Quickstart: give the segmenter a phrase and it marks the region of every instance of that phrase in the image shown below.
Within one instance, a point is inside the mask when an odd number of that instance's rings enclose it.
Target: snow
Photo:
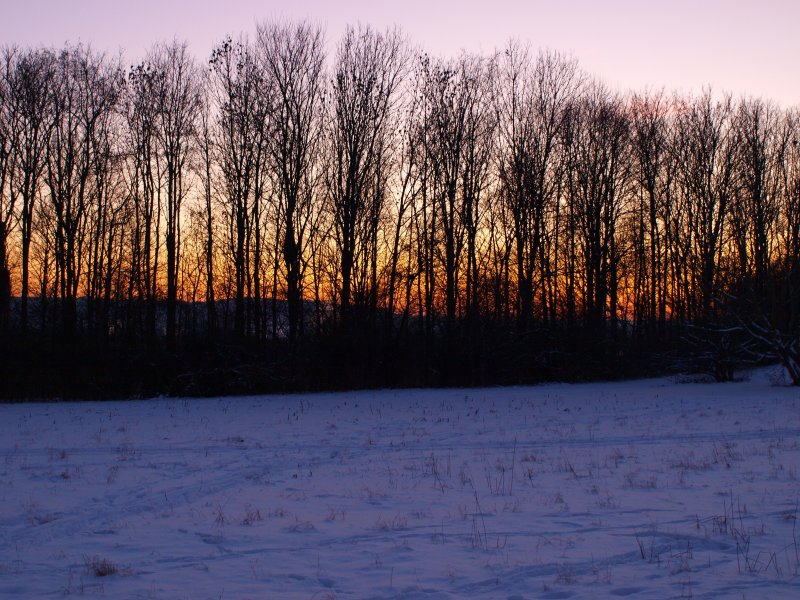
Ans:
[[[127,402],[37,403],[0,406],[0,597],[168,598],[172,599],[355,598],[443,599],[448,598],[772,598],[800,596],[799,500],[800,390],[771,384],[769,372],[759,371],[748,381],[726,384],[679,383],[670,379],[510,388],[391,391],[205,399],[159,399]]]

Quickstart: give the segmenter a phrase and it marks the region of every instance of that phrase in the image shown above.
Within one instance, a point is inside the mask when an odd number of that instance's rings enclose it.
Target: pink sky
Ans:
[[[606,2],[586,0],[487,0],[408,0],[389,2],[374,0],[343,0],[338,2],[319,0],[199,0],[182,2],[175,0],[9,0],[0,13],[0,44],[59,45],[68,40],[90,42],[96,48],[115,52],[122,47],[129,63],[142,56],[151,42],[175,38],[187,40],[197,58],[206,58],[215,42],[227,35],[255,31],[255,23],[272,17],[311,18],[325,25],[331,49],[346,23],[367,23],[380,28],[397,24],[413,42],[438,55],[454,55],[463,50],[489,53],[512,37],[528,41],[535,47],[547,47],[573,54],[590,73],[623,90],[650,87],[698,91],[706,84],[716,90],[771,98],[784,106],[800,106],[800,0],[615,0]]]

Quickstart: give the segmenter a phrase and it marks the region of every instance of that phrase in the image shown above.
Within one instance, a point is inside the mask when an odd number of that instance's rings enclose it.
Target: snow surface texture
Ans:
[[[800,391],[771,385],[765,371],[748,381],[731,384],[683,384],[665,379],[618,383],[465,390],[374,391],[335,394],[64,404],[0,405],[0,598],[47,598],[69,594],[92,598],[259,599],[405,598],[781,598],[800,597],[799,509]]]

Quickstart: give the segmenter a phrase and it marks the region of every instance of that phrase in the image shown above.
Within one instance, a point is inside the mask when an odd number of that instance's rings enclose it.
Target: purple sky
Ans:
[[[8,0],[0,13],[0,43],[60,45],[66,40],[90,42],[96,48],[115,52],[122,47],[129,63],[141,57],[152,42],[174,38],[187,40],[197,58],[207,57],[214,43],[228,34],[253,33],[256,23],[271,17],[312,18],[325,25],[331,49],[346,23],[366,23],[382,28],[396,23],[413,42],[438,55],[456,55],[460,49],[487,53],[501,46],[512,36],[528,41],[535,47],[548,47],[574,55],[588,72],[623,90],[650,87],[696,91],[708,83],[716,90],[771,98],[785,106],[800,106],[800,0],[518,0],[397,0],[389,3],[378,0],[191,0]]]

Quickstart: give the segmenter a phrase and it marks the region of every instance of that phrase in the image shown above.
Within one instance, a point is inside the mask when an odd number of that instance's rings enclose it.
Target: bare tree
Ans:
[[[7,258],[5,250],[7,236],[16,198],[9,188],[9,181],[12,174],[12,163],[15,159],[16,145],[16,135],[14,117],[10,108],[10,91],[9,81],[13,76],[14,60],[13,62],[14,53],[6,47],[3,51],[0,67],[0,222],[4,226],[0,235],[2,239],[3,251],[0,255],[0,264],[7,268]]]
[[[800,110],[794,109],[784,116],[782,127],[786,133],[787,143],[784,159],[779,167],[783,194],[783,200],[779,216],[780,224],[777,230],[779,250],[778,254],[786,279],[782,300],[786,313],[782,320],[786,324],[789,331],[800,331]]]
[[[268,148],[280,206],[281,251],[286,272],[286,282],[290,341],[294,342],[302,332],[304,251],[306,240],[306,227],[312,207],[313,191],[316,181],[314,169],[321,138],[321,111],[323,99],[324,36],[320,28],[307,23],[292,24],[266,23],[258,26],[258,48],[261,67],[264,73],[265,83],[275,94]]]
[[[89,214],[103,192],[106,173],[94,170],[99,152],[107,152],[107,146],[100,140],[107,135],[111,116],[119,97],[121,78],[119,71],[103,57],[82,46],[67,47],[58,55],[53,104],[53,126],[47,153],[47,186],[56,217],[55,246],[56,278],[62,311],[62,325],[67,336],[74,334],[76,325],[76,302],[83,272],[81,261],[89,250],[88,229]]]
[[[214,290],[215,282],[215,240],[214,205],[213,201],[214,191],[214,147],[212,118],[209,94],[205,96],[199,116],[199,144],[201,159],[198,163],[199,178],[203,187],[203,203],[202,212],[205,228],[204,251],[206,319],[207,335],[212,341],[216,333],[217,325],[216,299]]]
[[[493,130],[492,124],[487,122],[489,105],[486,96],[491,76],[491,65],[484,59],[463,54],[457,61],[451,63],[424,58],[422,65],[424,80],[423,94],[426,117],[424,143],[428,170],[427,185],[432,197],[428,205],[431,248],[429,256],[441,255],[441,269],[443,273],[445,314],[449,331],[453,330],[458,313],[460,285],[469,268],[463,264],[464,251],[471,242],[474,249],[480,191],[484,185],[488,161],[487,144]],[[433,279],[433,269],[431,265],[428,276]]]
[[[532,64],[528,49],[512,41],[501,57],[501,83],[497,106],[500,121],[499,172],[502,198],[513,218],[517,284],[517,312],[519,327],[524,329],[533,317],[536,272],[538,266],[540,286],[544,289],[557,270],[557,265],[548,265],[549,255],[544,252],[548,222],[558,206],[557,192],[560,184],[561,156],[559,150],[560,132],[567,109],[580,89],[582,77],[574,60],[550,51],[541,52]],[[546,317],[547,311],[544,305],[540,314]]]
[[[8,324],[10,308],[11,286],[10,271],[8,267],[7,244],[9,230],[14,210],[15,196],[9,189],[9,180],[12,173],[12,163],[15,159],[16,145],[16,134],[9,105],[9,80],[12,75],[13,63],[13,52],[4,48],[0,76],[0,332],[4,332]]]
[[[753,291],[761,301],[767,301],[764,295],[770,270],[770,262],[775,253],[776,238],[774,231],[778,224],[782,186],[780,166],[784,162],[789,141],[788,130],[781,126],[781,113],[775,106],[757,99],[746,99],[739,102],[734,119],[738,181],[731,204],[734,217],[731,222],[734,240],[732,249],[738,256],[738,272],[735,276],[745,285],[752,285]]]
[[[644,321],[652,334],[658,325],[663,332],[666,319],[666,276],[667,252],[665,225],[665,217],[669,212],[670,187],[672,174],[670,143],[670,99],[662,92],[635,94],[631,100],[632,123],[632,142],[635,165],[635,176],[639,194],[639,204],[637,208],[637,232],[634,250],[637,275],[633,283],[638,299],[635,304],[635,322]]]
[[[736,192],[735,164],[736,148],[735,132],[732,126],[733,108],[730,96],[716,101],[708,90],[701,96],[678,107],[676,148],[680,194],[679,201],[684,203],[685,221],[683,234],[690,248],[688,271],[691,275],[689,295],[691,294],[690,319],[704,318],[713,308],[715,299],[718,295],[721,274],[719,268],[724,248],[724,235],[732,200]]]
[[[192,150],[197,132],[197,120],[202,108],[202,93],[197,65],[188,53],[186,44],[174,41],[169,44],[157,44],[151,49],[143,62],[130,71],[127,101],[127,117],[131,164],[129,177],[131,193],[134,200],[136,225],[133,234],[134,257],[131,296],[135,288],[137,297],[146,301],[147,311],[145,330],[152,339],[156,332],[156,310],[160,277],[159,269],[162,223],[166,256],[166,334],[168,344],[174,344],[176,333],[176,312],[178,291],[181,208],[189,189],[187,178],[191,170]]]
[[[162,201],[160,192],[162,188],[162,162],[157,143],[156,133],[158,124],[157,92],[159,73],[148,60],[130,69],[125,103],[128,167],[129,192],[133,203],[133,227],[129,234],[131,249],[131,259],[128,295],[130,302],[138,307],[143,303],[145,308],[144,334],[152,340],[156,335],[156,313],[158,293]]]
[[[129,200],[122,171],[119,167],[123,159],[120,153],[121,145],[121,132],[120,105],[123,92],[124,78],[119,62],[109,64],[110,89],[106,91],[114,95],[110,100],[111,105],[99,115],[92,140],[90,175],[94,192],[94,201],[90,204],[89,219],[89,249],[85,257],[87,277],[86,293],[88,327],[104,339],[108,338],[114,275],[121,267],[119,252],[125,225],[128,220]]]
[[[164,163],[166,202],[165,239],[167,259],[167,296],[166,335],[168,344],[174,344],[176,332],[176,316],[180,238],[181,206],[189,188],[185,179],[190,171],[193,144],[196,133],[197,117],[202,105],[201,91],[197,69],[194,59],[189,55],[186,44],[174,41],[167,45],[156,46],[151,52],[150,58],[158,74],[156,92],[157,110],[159,115],[157,137]]]
[[[254,296],[255,310],[251,311],[256,320],[257,335],[260,335],[260,305],[261,291],[260,276],[262,199],[265,185],[265,135],[269,122],[270,89],[265,85],[252,50],[245,40],[234,42],[228,39],[215,49],[210,62],[218,123],[218,159],[225,186],[226,209],[233,227],[232,248],[234,259],[236,289],[234,327],[236,334],[243,337],[245,330],[245,298]]]
[[[418,100],[417,94],[411,91],[410,98],[404,108],[398,140],[399,148],[395,156],[394,170],[395,182],[390,188],[393,199],[391,203],[392,216],[394,217],[386,288],[387,304],[387,332],[392,330],[397,307],[403,305],[403,320],[401,324],[401,330],[408,321],[411,309],[411,296],[414,281],[419,279],[419,274],[414,267],[413,250],[414,246],[413,233],[413,207],[417,201],[421,173],[420,164],[422,149],[414,118]],[[404,284],[402,299],[398,296],[398,287]],[[405,256],[405,265],[400,264]]]
[[[340,256],[341,291],[340,296],[343,322],[350,318],[354,271],[366,270],[377,261],[377,229],[385,195],[381,178],[383,159],[393,127],[393,109],[405,62],[402,42],[397,31],[378,33],[368,27],[348,27],[338,46],[332,81],[332,94],[328,132],[330,160],[327,178],[327,186],[333,210],[337,244]],[[363,304],[367,299],[362,295],[356,302]],[[373,288],[365,296],[376,295]]]
[[[577,261],[579,270],[576,274],[580,279],[584,321],[589,333],[601,334],[607,318],[615,323],[619,316],[617,300],[620,253],[616,228],[622,214],[630,180],[629,139],[630,125],[623,99],[600,84],[595,82],[571,108],[567,130],[568,178],[567,189],[572,223],[571,242],[575,244],[569,254],[578,254],[569,260]]]
[[[7,97],[8,105],[15,128],[16,148],[16,160],[12,167],[11,195],[21,198],[19,218],[21,241],[21,286],[20,319],[23,330],[27,329],[31,240],[33,236],[34,213],[46,157],[52,122],[51,102],[54,98],[52,88],[55,77],[55,58],[52,52],[43,49],[29,50],[6,49],[4,61],[7,65],[8,81]]]

